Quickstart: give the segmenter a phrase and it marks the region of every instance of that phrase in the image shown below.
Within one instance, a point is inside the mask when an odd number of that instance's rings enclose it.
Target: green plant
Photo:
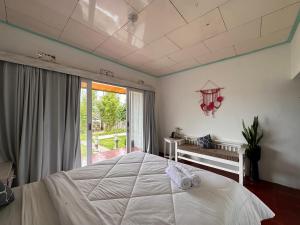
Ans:
[[[263,133],[261,129],[259,129],[259,125],[258,116],[256,116],[251,126],[250,127],[246,127],[244,121],[243,122],[243,129],[242,133],[247,142],[246,155],[249,158],[250,162],[250,176],[253,181],[258,181],[259,179],[259,174],[258,161],[260,160],[261,154],[261,148],[259,144],[261,140],[263,137]]]
[[[260,160],[260,152],[261,150],[259,144],[262,138],[263,138],[263,134],[262,130],[259,129],[259,125],[258,116],[255,116],[252,124],[250,127],[246,127],[244,121],[243,122],[243,129],[242,133],[247,142],[246,155],[250,160],[254,160],[256,161]]]

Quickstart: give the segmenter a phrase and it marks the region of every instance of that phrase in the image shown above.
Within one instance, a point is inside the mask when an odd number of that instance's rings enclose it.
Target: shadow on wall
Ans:
[[[300,169],[300,165],[287,160],[284,153],[265,145],[261,147],[263,148],[262,157],[263,158],[260,164],[261,178],[267,177],[269,179],[267,180],[276,181],[281,180],[283,184],[284,183],[289,183],[289,186],[299,188],[300,186],[300,175],[299,173]],[[299,179],[294,179],[295,177],[299,177]]]
[[[277,137],[272,127],[268,131],[266,128],[268,124],[268,121],[264,121],[264,136],[262,140],[262,151],[261,160],[259,163],[260,175],[261,179],[267,178],[265,179],[272,181],[276,181],[281,180],[281,183],[289,183],[289,186],[296,187],[300,187],[300,163],[293,163],[297,161],[296,160],[293,162],[286,157],[285,152],[292,152],[287,149],[277,149],[281,146],[287,146],[289,141],[289,140],[281,137]],[[299,179],[293,179],[297,176]],[[293,152],[297,152],[294,149]],[[275,145],[277,148],[274,148]]]

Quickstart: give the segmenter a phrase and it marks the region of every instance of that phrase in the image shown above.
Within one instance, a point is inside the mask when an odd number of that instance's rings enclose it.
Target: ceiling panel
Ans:
[[[116,32],[113,36],[109,38],[96,49],[96,52],[103,53],[111,52],[109,54],[115,58],[120,58],[130,54],[131,53],[143,47],[144,43],[140,40],[126,31],[125,30],[121,30],[117,32]]]
[[[31,2],[35,2],[39,3],[47,8],[59,13],[59,14],[66,15],[71,15],[71,14],[75,7],[78,1],[79,0],[30,0],[26,0],[27,3],[31,4]],[[20,0],[17,1],[20,2]],[[12,0],[8,0],[10,1]]]
[[[76,2],[72,0],[55,1],[56,4],[51,5],[51,1],[41,0],[28,0],[24,1],[16,0],[10,0],[5,2],[7,8],[12,9],[17,12],[36,20],[40,23],[46,24],[57,29],[62,30],[67,22],[68,19],[71,14],[73,6],[75,6]],[[66,10],[62,10],[63,7]],[[61,5],[58,3],[62,3]]]
[[[164,58],[161,58],[157,60],[155,60],[145,64],[144,67],[147,68],[157,69],[158,70],[162,68],[169,67],[170,67],[176,64],[176,62],[167,57],[162,57]]]
[[[179,46],[183,48],[184,47],[190,46],[198,42],[209,38],[226,31],[224,24],[218,9],[216,9],[211,12],[203,16],[189,24],[182,27],[178,29],[167,35],[168,38],[170,39]]]
[[[199,63],[194,59],[189,59],[185,60],[170,67],[172,73],[173,72],[178,71],[193,67],[198,65]]]
[[[153,60],[158,59],[173,52],[174,52],[179,49],[177,46],[167,39],[167,38],[164,37],[160,39],[151,43],[138,51],[138,53],[139,53]]]
[[[53,38],[57,39],[59,36],[61,32],[61,30],[59,30],[48,25],[40,22],[39,21],[32,18],[19,12],[15,11],[11,9],[7,8],[7,18],[9,22],[16,25],[40,34]]]
[[[261,19],[257,19],[251,22],[235,28],[227,32],[223,33],[205,41],[204,42],[208,47],[210,50],[214,51],[242,42],[246,40],[255,38],[259,37],[260,33],[260,31]]]
[[[226,25],[228,29],[235,27],[248,22],[257,18],[265,15],[279,9],[299,1],[300,0],[231,0],[226,3],[220,7],[220,9]]]
[[[212,10],[216,8],[222,4],[228,1],[228,0],[180,0],[171,0],[175,6],[179,11],[184,18],[189,22],[190,22],[198,17],[203,15]]]
[[[200,43],[193,46],[186,48],[180,50],[173,53],[169,55],[170,56],[168,57],[177,62],[180,62],[198,55],[203,54],[209,53],[209,51],[207,47],[202,43]]]
[[[136,48],[132,47],[133,46],[126,45],[118,40],[114,38],[113,38],[99,46],[96,50],[95,53],[99,53],[101,55],[106,55],[112,58],[119,59],[120,59],[125,56],[126,56],[135,51],[136,51]]]
[[[0,18],[1,20],[5,20],[6,19],[6,15],[5,6],[4,0],[0,0]]]
[[[122,42],[127,45],[131,46],[137,49],[143,48],[145,44],[144,43],[144,42],[135,36],[123,29],[122,29],[118,31],[112,36],[114,37],[121,42]]]
[[[289,27],[269,34],[260,38],[249,40],[243,43],[237,44],[235,47],[237,54],[241,54],[264,48],[270,46],[280,43],[281,43],[287,40],[291,27]]]
[[[96,54],[104,57],[107,58],[114,60],[118,61],[117,60],[120,58],[120,54],[117,49],[116,51],[115,49],[111,50],[106,48],[102,48],[98,47],[95,51],[94,53]]]
[[[181,50],[169,55],[168,57],[174,61],[178,63],[179,63],[186,60],[191,59],[193,59],[193,56],[189,55],[187,51]]]
[[[60,40],[64,41],[65,42],[70,43],[80,48],[81,48],[92,51],[96,49],[107,37],[106,35],[100,34],[95,31],[91,29],[72,19],[70,19],[63,32],[60,38]]]
[[[135,23],[133,28],[127,27],[128,31],[132,33],[146,43],[148,43],[161,37],[167,33],[185,24],[183,19],[173,6],[168,0],[154,0],[146,9],[142,11],[139,15],[138,21]]]
[[[236,54],[235,50],[232,46],[216,51],[215,51],[211,53],[200,55],[197,58],[196,56],[197,61],[201,64],[207,64],[207,63],[216,61],[221,60],[226,58],[235,56]]]
[[[175,71],[170,68],[164,67],[166,68],[163,68],[156,70],[154,74],[157,76],[165,75],[171,73]]]
[[[154,0],[125,0],[138,12],[140,12]]]
[[[104,32],[111,35],[127,23],[128,19],[128,14],[135,10],[122,0],[80,0],[78,3],[76,8],[72,16],[72,18],[88,26],[97,31]]]
[[[300,4],[300,3],[297,3],[279,10],[275,12],[262,17],[262,24],[261,33],[262,35],[266,35],[279,30],[289,27],[291,27],[295,21],[296,18],[299,10]]]
[[[119,60],[123,63],[125,63],[131,65],[140,66],[148,62],[152,61],[152,59],[141,54],[137,52],[135,52],[127,56],[122,58],[122,59]]]
[[[7,16],[8,22],[43,35],[60,40],[66,43],[86,50],[97,55],[106,57],[146,72],[157,75],[174,72],[198,65],[216,61],[226,58],[285,42],[288,38],[291,28],[295,22],[300,6],[300,0],[25,0],[0,0],[0,19],[5,20]],[[138,12],[138,20],[133,23],[128,21],[128,15],[133,12]]]

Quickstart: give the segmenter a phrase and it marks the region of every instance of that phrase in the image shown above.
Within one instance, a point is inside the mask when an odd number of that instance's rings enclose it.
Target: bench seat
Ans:
[[[184,144],[177,147],[181,149],[181,150],[185,150],[185,151],[197,153],[201,154],[215,157],[223,159],[232,161],[239,162],[239,156],[237,152],[230,151],[221,149],[205,149],[200,147],[200,146],[189,144]]]

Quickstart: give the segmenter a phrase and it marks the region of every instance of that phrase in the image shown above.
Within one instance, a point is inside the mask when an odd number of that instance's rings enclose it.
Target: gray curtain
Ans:
[[[155,110],[155,93],[151,91],[144,91],[144,101],[143,120],[143,124],[144,136],[143,134],[144,140],[144,150],[145,152],[157,155],[159,154],[158,144],[158,140],[156,131]]]
[[[0,155],[6,160],[12,161],[16,169],[17,181],[19,185],[39,180],[49,174],[59,171],[72,169],[75,165],[76,158],[80,152],[80,139],[79,135],[80,131],[80,78],[75,76],[54,72],[33,67],[0,61]]]

